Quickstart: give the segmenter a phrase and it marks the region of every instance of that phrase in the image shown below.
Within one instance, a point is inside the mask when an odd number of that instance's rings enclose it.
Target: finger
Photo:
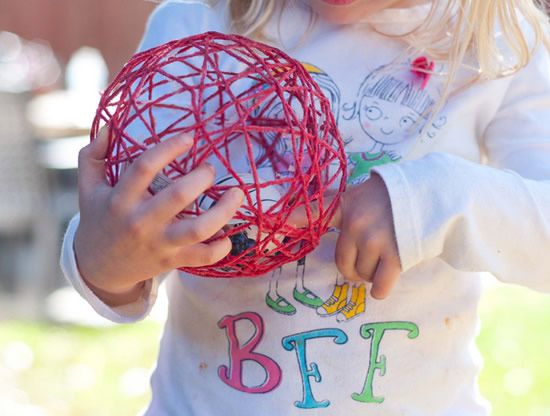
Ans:
[[[380,260],[379,251],[377,248],[372,246],[373,245],[365,244],[358,252],[355,268],[358,274],[363,280],[368,281],[372,281],[374,273],[375,273]]]
[[[242,203],[244,196],[243,191],[239,188],[232,188],[225,192],[216,204],[207,211],[196,217],[192,218],[186,218],[169,225],[166,232],[166,239],[176,245],[192,245],[204,241],[213,236],[224,226],[231,220]]]
[[[291,213],[287,221],[291,225],[297,228],[301,228],[306,227],[309,223],[309,221],[306,209],[304,206],[299,206],[294,209]],[[310,203],[311,211],[310,213],[312,221],[318,217],[318,208],[315,202],[311,204]]]
[[[344,233],[341,232],[336,243],[335,254],[335,262],[338,269],[346,280],[361,280],[355,268],[358,250],[355,244],[355,241],[347,237]]]
[[[310,221],[314,221],[318,219],[320,214],[319,204],[316,200],[308,204],[309,208],[309,218],[307,208],[303,205],[296,207],[291,213],[287,222],[297,228],[302,228],[309,225]],[[340,228],[341,222],[341,211],[339,205],[336,209],[334,214],[329,223],[328,227],[333,227]],[[323,207],[324,211],[330,205],[336,196],[335,195],[334,191],[328,191],[324,196]]]
[[[178,257],[181,258],[176,267],[199,267],[213,264],[223,259],[231,252],[232,244],[229,238],[226,237],[221,239],[215,240],[207,244],[201,243],[195,245],[191,247],[187,247],[181,251]]]
[[[157,174],[161,170],[183,153],[189,149],[193,143],[193,138],[189,136],[179,135],[162,142],[154,147],[147,150],[138,157],[129,167],[116,186],[117,192],[122,200],[130,202],[139,200],[149,187]]]
[[[211,187],[215,178],[214,168],[208,164],[203,164],[196,168],[186,175],[178,179],[172,183],[146,202],[144,206],[146,216],[153,217],[159,221],[164,221],[175,216],[196,199],[206,190]]]
[[[377,269],[373,278],[371,290],[370,292],[372,297],[376,299],[384,299],[388,296],[395,286],[400,276],[401,269],[400,264],[398,259],[386,257],[379,262]]]
[[[104,126],[99,132],[96,138],[89,144],[80,150],[78,160],[78,186],[81,192],[85,194],[90,192],[99,185],[107,185],[105,173],[105,159],[108,147],[108,129]]]

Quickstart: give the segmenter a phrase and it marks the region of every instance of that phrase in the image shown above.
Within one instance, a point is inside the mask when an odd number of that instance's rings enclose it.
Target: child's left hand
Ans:
[[[401,272],[401,267],[396,240],[390,199],[384,181],[376,174],[372,174],[368,180],[361,184],[348,187],[341,197],[339,205],[334,216],[331,221],[330,226],[340,229],[335,251],[335,262],[339,270],[347,280],[364,280],[372,283],[370,294],[377,299],[382,299],[387,297],[396,283]],[[307,218],[303,209],[297,209],[290,216],[289,223],[298,227],[307,224]],[[314,217],[317,206],[311,205]],[[330,195],[325,196],[330,199]]]

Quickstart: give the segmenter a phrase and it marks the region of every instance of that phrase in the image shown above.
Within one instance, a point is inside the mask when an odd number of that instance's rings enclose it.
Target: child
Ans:
[[[321,81],[336,113],[349,158],[350,182],[332,226],[340,231],[326,234],[317,249],[301,261],[276,272],[276,291],[271,289],[272,275],[254,279],[208,279],[173,272],[167,279],[170,307],[156,370],[152,378],[153,397],[147,415],[486,415],[490,411],[475,387],[481,361],[474,342],[478,329],[477,307],[481,289],[480,272],[492,272],[499,280],[550,292],[550,57],[543,44],[547,27],[543,15],[530,0],[487,1],[235,0],[207,5],[199,1],[169,1],[159,7],[150,20],[141,48],[147,49],[170,40],[209,30],[241,32],[278,45],[300,61]],[[229,190],[217,205],[196,219],[173,220],[176,213],[199,196],[216,179],[212,168],[205,164],[151,198],[144,192],[158,170],[190,147],[188,138],[178,137],[145,152],[113,189],[104,180],[105,133],[81,152],[79,181],[81,212],[69,225],[62,254],[62,265],[69,280],[100,314],[116,322],[132,322],[144,318],[154,303],[159,282],[173,267],[212,264],[232,249],[227,237],[208,244],[200,243],[218,232],[241,204],[242,192]],[[292,219],[297,225],[305,219],[296,214]],[[274,298],[266,304],[266,291]]]

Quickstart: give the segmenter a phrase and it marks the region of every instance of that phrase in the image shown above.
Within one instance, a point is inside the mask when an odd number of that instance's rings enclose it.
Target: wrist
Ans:
[[[143,281],[135,284],[135,285],[125,288],[109,289],[105,289],[98,287],[91,283],[83,276],[81,277],[84,282],[96,296],[109,306],[114,307],[130,304],[142,298],[144,293],[147,281]]]
[[[113,287],[106,287],[97,283],[92,277],[93,273],[89,273],[89,270],[83,270],[81,257],[79,260],[78,249],[78,229],[73,244],[73,251],[77,270],[84,284],[101,300],[109,306],[114,307],[132,303],[136,301],[142,296],[146,286],[147,280],[125,286]]]

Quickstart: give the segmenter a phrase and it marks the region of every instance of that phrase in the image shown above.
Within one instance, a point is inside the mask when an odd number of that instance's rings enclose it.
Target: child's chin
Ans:
[[[362,20],[362,17],[356,13],[351,13],[346,10],[334,10],[331,6],[330,10],[325,10],[321,8],[317,11],[320,16],[325,20],[335,24],[343,24],[341,25],[357,23],[358,21]]]

